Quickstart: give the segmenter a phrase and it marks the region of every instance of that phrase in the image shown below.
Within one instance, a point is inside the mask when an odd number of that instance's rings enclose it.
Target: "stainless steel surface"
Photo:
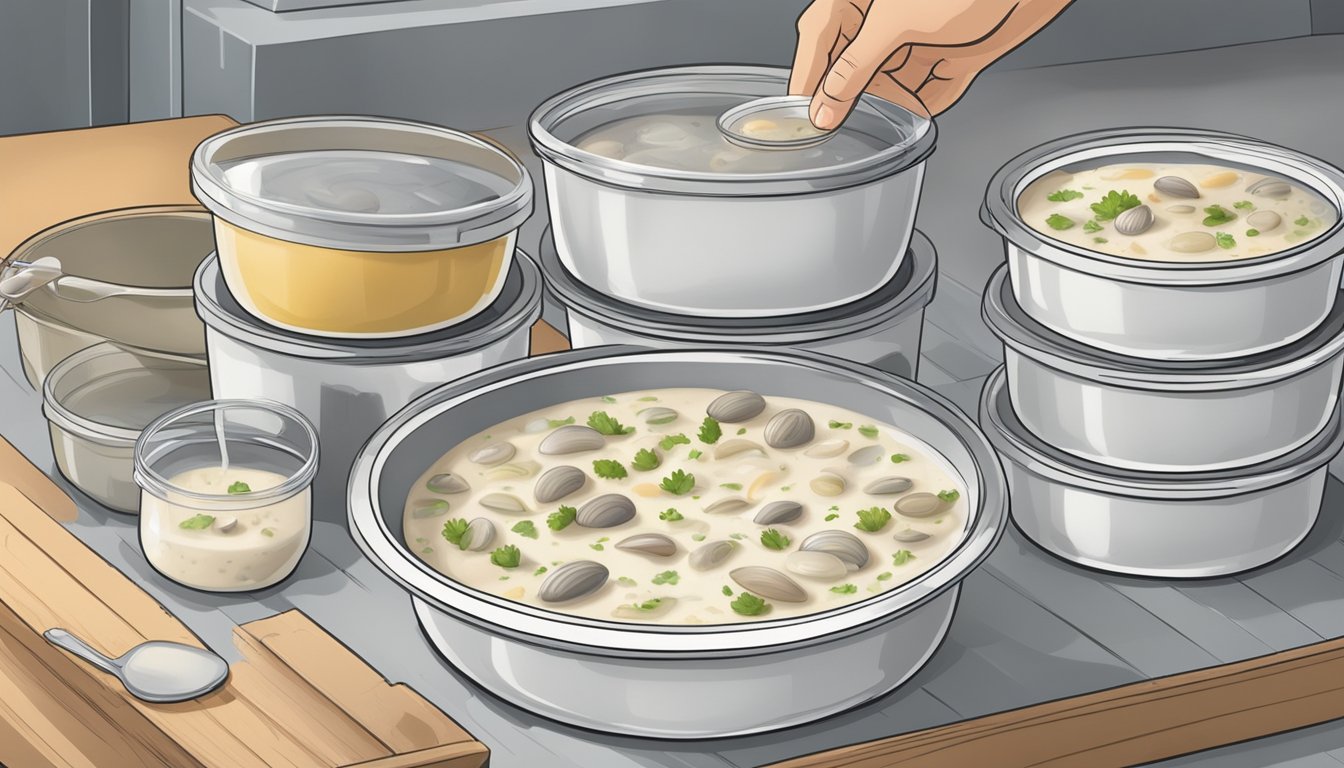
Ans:
[[[1004,238],[1014,295],[1028,315],[1058,333],[1110,352],[1155,360],[1232,359],[1271,350],[1302,338],[1328,316],[1339,290],[1344,247],[1344,172],[1302,153],[1244,137],[1204,130],[1127,128],[1086,133],[1046,143],[1009,160],[990,180],[981,219]],[[1337,222],[1318,237],[1278,254],[1227,262],[1187,263],[1135,260],[1090,251],[1052,239],[1022,222],[1017,212],[1017,198],[1032,181],[1054,170],[1103,164],[1123,158],[1142,161],[1203,162],[1249,168],[1286,177],[1320,194],[1336,210]]]
[[[1015,413],[1031,432],[1056,449],[1115,468],[1155,472],[1192,472],[1251,466],[1277,458],[1308,442],[1329,424],[1337,405],[1344,368],[1344,305],[1337,306],[1326,322],[1289,346],[1239,360],[1152,363],[1094,350],[1052,332],[1034,321],[1014,302],[1004,267],[989,280],[982,311],[991,330],[1003,340],[1008,389]]]
[[[550,222],[562,263],[582,282],[617,299],[668,313],[722,317],[757,317],[812,312],[854,302],[891,280],[911,238],[926,157],[932,151],[936,132],[932,123],[880,100],[868,99],[846,123],[847,128],[890,143],[889,149],[837,166],[762,174],[725,174],[652,168],[599,157],[572,145],[581,134],[610,120],[626,103],[656,97],[682,107],[698,99],[751,98],[784,92],[787,70],[741,66],[676,68],[618,76],[577,87],[542,103],[528,124],[534,148],[542,158]],[[836,269],[826,253],[843,254],[844,269]]]
[[[734,345],[808,350],[871,366],[908,379],[916,379],[925,308],[935,299],[938,257],[932,243],[919,232],[914,232],[908,252],[895,277],[885,286],[852,304],[813,313],[774,318],[704,318],[662,313],[617,301],[580,283],[564,269],[550,237],[543,238],[540,259],[550,300],[564,308],[564,331],[574,348],[619,344],[659,348]]]
[[[1001,471],[985,438],[969,419],[921,386],[864,367],[803,353],[785,354],[758,349],[654,351],[617,347],[578,351],[510,364],[457,382],[418,399],[378,430],[356,459],[349,488],[350,532],[372,561],[411,592],[431,639],[464,673],[526,709],[571,725],[614,733],[684,739],[744,734],[798,725],[847,709],[891,690],[914,673],[942,639],[961,581],[987,556],[1002,531],[1004,490]],[[645,626],[568,616],[478,592],[439,574],[407,549],[400,531],[407,490],[435,457],[469,435],[520,411],[605,392],[654,387],[707,385],[841,403],[884,423],[897,423],[939,452],[961,477],[973,513],[961,544],[930,572],[887,593],[848,606],[801,617],[719,626]]]
[[[220,686],[228,678],[229,666],[222,658],[210,651],[171,641],[147,641],[134,647],[118,658],[107,657],[76,636],[61,628],[53,628],[42,633],[46,640],[118,678],[133,696],[152,703],[170,703],[186,701],[205,695]]]
[[[1010,489],[1012,519],[1026,536],[1051,553],[1081,565],[1117,573],[1168,578],[1199,578],[1229,575],[1258,568],[1283,556],[1305,539],[1320,515],[1329,463],[1344,445],[1344,427],[1337,409],[1327,430],[1289,456],[1244,470],[1163,475],[1124,472],[1073,459],[1031,435],[1014,416],[1004,387],[1006,379],[1001,369],[988,379],[981,400],[981,423],[1004,462]]]
[[[456,378],[530,354],[530,327],[540,315],[541,273],[529,256],[517,252],[496,304],[461,325],[392,343],[388,340],[336,340],[303,335],[267,326],[243,310],[227,291],[214,256],[203,263],[196,277],[197,309],[206,324],[211,389],[215,398],[273,400],[296,408],[317,427],[324,457],[314,487],[315,510],[319,518],[336,519],[344,516],[346,478],[357,449],[382,422],[417,396]]]

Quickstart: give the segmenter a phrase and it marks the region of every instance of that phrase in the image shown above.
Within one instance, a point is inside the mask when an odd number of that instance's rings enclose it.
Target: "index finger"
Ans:
[[[798,40],[788,88],[788,94],[811,96],[817,89],[830,63],[830,55],[839,36],[840,20],[835,14],[825,13],[821,4],[825,0],[820,0],[804,11],[797,22]]]

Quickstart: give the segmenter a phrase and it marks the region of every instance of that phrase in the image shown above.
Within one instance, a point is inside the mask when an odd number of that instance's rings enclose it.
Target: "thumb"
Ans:
[[[813,123],[822,130],[832,130],[841,124],[879,69],[896,48],[880,34],[880,30],[865,25],[853,41],[841,51],[835,62],[829,68],[812,100],[810,111]]]

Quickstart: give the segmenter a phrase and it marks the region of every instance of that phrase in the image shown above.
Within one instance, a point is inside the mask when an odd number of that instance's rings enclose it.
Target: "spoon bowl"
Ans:
[[[216,654],[208,650],[170,641],[149,641],[139,644],[117,658],[107,657],[64,629],[52,628],[43,633],[49,642],[87,661],[102,670],[117,677],[132,695],[142,700],[155,703],[174,703],[199,698],[220,686],[228,677],[228,664]]]

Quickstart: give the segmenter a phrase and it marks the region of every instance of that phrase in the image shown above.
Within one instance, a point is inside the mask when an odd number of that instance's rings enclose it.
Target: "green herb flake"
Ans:
[[[730,539],[741,541],[740,540],[746,539],[746,535],[739,532],[736,532],[728,535]]]
[[[1237,215],[1219,205],[1215,204],[1204,208],[1206,216],[1203,220],[1203,226],[1212,227],[1227,223],[1236,219]]]
[[[697,460],[703,455],[702,451],[697,449],[693,449],[688,452],[688,458],[692,460]]]
[[[1235,238],[1230,234],[1222,232],[1218,232],[1215,237],[1217,246],[1222,249],[1230,249],[1236,246]]]
[[[763,599],[747,592],[741,592],[730,604],[731,609],[736,613],[746,616],[758,616],[767,613],[770,609],[769,604]]]
[[[956,490],[944,490],[937,493],[938,498],[946,503],[950,503],[954,502],[960,498],[960,493]]]
[[[897,464],[907,462],[911,460],[910,456],[902,453],[892,454],[890,458],[890,461]]]
[[[268,528],[264,528],[260,531],[261,535],[271,538],[275,537],[275,530],[272,528],[266,527]],[[432,550],[431,548],[425,547],[428,549]]]
[[[872,439],[876,439],[880,431],[874,425],[862,425],[858,428],[858,432],[865,437]]]
[[[655,610],[662,604],[662,598],[653,598],[640,603],[636,603],[632,604],[632,607],[639,611],[648,612]]]
[[[1083,225],[1083,232],[1090,234],[1098,232],[1103,230],[1103,227],[1094,219],[1088,219]]]
[[[726,585],[722,587],[722,593],[726,596],[731,596],[734,594],[733,591],[729,586]]]
[[[548,572],[549,569],[545,566],[539,566],[533,573],[534,576],[538,576]]]
[[[190,530],[203,530],[210,527],[213,523],[216,517],[210,515],[198,514],[192,517],[182,521],[179,525],[180,528]]]
[[[503,575],[505,576],[500,576],[498,580],[502,581],[506,581],[510,579],[511,578],[507,575]]]
[[[1310,220],[1304,215],[1295,220],[1294,223],[1297,226],[1301,227],[1305,227],[1310,224]]]
[[[762,532],[760,536],[761,544],[768,549],[775,550],[782,550],[787,548],[790,543],[790,538],[772,527]]]
[[[442,533],[443,538],[453,545],[457,545],[461,549],[466,549],[466,543],[464,537],[469,525],[467,520],[460,518],[447,520],[443,526]]]
[[[736,431],[736,435],[740,436],[744,435],[748,432],[747,428],[743,427],[744,428],[740,428]]]
[[[252,490],[246,482],[240,481],[236,481],[228,486],[227,491],[230,494],[241,494],[250,493]]]
[[[525,520],[517,523],[511,528],[511,531],[526,538],[534,539],[538,539],[538,531],[532,521]]]
[[[604,540],[600,540],[594,543],[589,544],[590,549],[597,551],[604,551],[605,549]]]
[[[674,508],[671,508],[659,513],[659,519],[664,521],[673,522],[684,520],[684,516],[679,511]]]
[[[835,420],[830,420],[827,426],[831,429],[851,429],[854,425],[850,422],[842,422]]]
[[[831,587],[830,591],[837,594],[853,594],[857,592],[857,586],[851,583],[847,583]]]
[[[606,459],[593,460],[594,473],[599,477],[606,479],[622,479],[627,477],[628,473],[624,466],[618,461]]]
[[[1054,202],[1067,202],[1084,197],[1082,192],[1069,189],[1062,189],[1047,195],[1047,200]]]
[[[432,554],[434,550],[430,547],[425,547],[420,550],[421,554]],[[273,537],[273,532],[272,535]]]
[[[638,583],[633,579],[625,576],[621,576],[616,579],[618,585],[627,588],[635,587]]]
[[[662,479],[660,486],[663,490],[678,496],[686,495],[694,488],[695,482],[695,478],[693,474],[689,474],[679,469]]]
[[[838,512],[841,508],[837,505],[833,505],[828,508],[828,511]]]
[[[637,399],[637,401],[642,402],[655,402],[659,399],[655,396],[643,396]]]
[[[1251,201],[1245,200],[1234,202],[1233,207],[1239,210],[1251,210],[1255,208],[1254,204]]]
[[[639,471],[650,471],[660,466],[661,462],[658,456],[654,451],[647,449],[641,449],[636,453],[631,465],[635,469]]]
[[[666,451],[672,450],[676,445],[683,444],[690,444],[690,439],[684,434],[679,433],[674,435],[669,435],[662,438],[659,443],[659,447]]]
[[[574,424],[576,420],[572,415],[564,419],[548,419],[547,422],[548,427],[552,429]]]
[[[877,575],[876,579],[880,582],[890,580],[894,575],[890,572],[884,572]]]
[[[1099,237],[1094,237],[1093,239],[1094,243],[1099,244],[1104,244],[1109,242],[1107,238]]]
[[[702,533],[694,533],[691,538],[695,541],[700,542],[705,540],[706,535]]]
[[[892,555],[893,565],[900,566],[907,564],[911,560],[917,559],[915,555],[908,550],[902,549]]]
[[[652,579],[652,583],[656,585],[676,585],[679,580],[679,575],[677,571],[673,570],[668,570],[655,575]]]
[[[743,486],[741,483],[731,482],[727,483],[721,483],[719,487],[730,490],[738,491],[742,490]]]
[[[1051,215],[1046,219],[1046,223],[1051,229],[1062,231],[1070,229],[1077,224],[1072,218],[1056,213]]]
[[[839,518],[841,516],[837,513],[831,513],[825,516],[824,521],[832,521]]]
[[[874,507],[862,510],[857,513],[859,520],[854,527],[867,532],[876,533],[883,529],[891,519],[891,513],[886,509],[879,507]]]
[[[617,403],[617,399],[612,396],[602,396],[601,399],[604,403],[612,404]]]
[[[1253,228],[1246,230],[1245,235],[1248,237],[1256,237],[1260,235],[1260,231],[1256,229]]]
[[[518,567],[521,561],[521,554],[519,548],[513,545],[506,545],[496,549],[491,553],[490,558],[491,563],[503,568],[514,568]]]
[[[593,411],[587,421],[587,425],[602,435],[613,436],[629,434],[635,431],[634,427],[627,427],[603,411]]]
[[[1124,211],[1141,205],[1139,198],[1125,190],[1120,191],[1110,190],[1099,202],[1091,204],[1091,209],[1099,221],[1110,221]]]
[[[700,441],[706,444],[714,444],[721,438],[722,431],[718,421],[711,417],[706,416],[698,432],[698,437]]]
[[[547,527],[554,531],[559,531],[564,529],[575,521],[577,514],[576,508],[569,506],[561,506],[557,511],[547,516]]]

